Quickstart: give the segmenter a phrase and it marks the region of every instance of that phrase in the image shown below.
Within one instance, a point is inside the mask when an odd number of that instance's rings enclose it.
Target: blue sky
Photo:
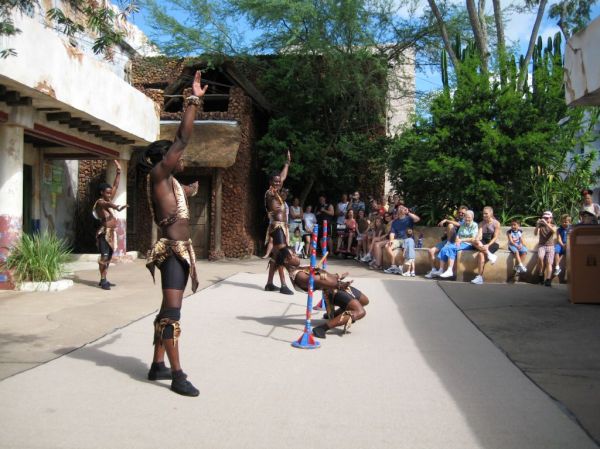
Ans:
[[[530,13],[515,13],[510,16],[510,19],[505,28],[506,37],[509,44],[512,43],[518,44],[523,54],[526,52],[529,36],[535,20],[535,12]],[[441,80],[437,67],[431,67],[430,70],[417,72],[416,77],[416,88],[418,92],[427,92],[433,90],[441,89]],[[540,33],[545,42],[548,36],[553,36],[560,31],[555,20],[548,20],[547,13],[540,27]],[[134,23],[148,36],[152,35],[152,30],[145,16],[142,12],[129,19]],[[592,10],[592,20],[600,15],[600,4],[596,4]],[[503,8],[513,5],[522,4],[522,2],[513,1],[503,2]],[[249,28],[247,35],[251,38],[253,32]],[[491,2],[488,2],[490,10],[491,15]],[[422,1],[423,8],[426,2]],[[550,8],[547,6],[546,11]]]

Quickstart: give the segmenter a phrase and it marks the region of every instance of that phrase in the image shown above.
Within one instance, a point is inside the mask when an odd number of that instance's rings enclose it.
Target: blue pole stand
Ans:
[[[317,245],[318,225],[315,225],[311,237],[311,248],[310,271],[308,291],[305,327],[302,336],[296,341],[292,342],[292,347],[303,349],[314,349],[320,347],[320,342],[316,341],[312,333],[311,316],[314,286],[314,271],[316,264],[316,251]]]

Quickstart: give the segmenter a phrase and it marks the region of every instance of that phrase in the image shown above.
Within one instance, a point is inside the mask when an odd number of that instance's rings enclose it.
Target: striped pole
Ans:
[[[325,269],[327,268],[328,246],[328,223],[326,219],[323,224],[323,239],[321,243],[322,256],[323,258],[322,268]],[[326,310],[326,297],[324,291],[322,291],[322,295],[321,299],[318,304],[314,306],[313,310]]]
[[[314,280],[316,261],[316,256],[318,229],[318,225],[315,224],[312,232],[311,241],[311,247],[310,270],[308,290],[305,327],[302,336],[296,341],[292,342],[292,346],[303,349],[314,349],[320,347],[320,343],[314,339],[312,334],[311,315],[313,302]]]

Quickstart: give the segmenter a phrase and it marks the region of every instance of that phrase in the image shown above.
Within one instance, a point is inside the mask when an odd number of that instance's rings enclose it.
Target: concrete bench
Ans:
[[[537,262],[537,237],[533,235],[533,228],[523,228],[523,238],[525,245],[529,250],[526,261],[527,273],[515,277],[514,268],[516,262],[514,256],[507,248],[506,231],[510,228],[502,227],[499,241],[500,249],[495,253],[498,257],[495,264],[486,263],[483,275],[485,282],[511,282],[517,281],[533,282],[537,281],[537,276],[534,280],[530,274]],[[431,268],[428,252],[428,247],[433,246],[439,242],[444,229],[437,227],[415,227],[414,235],[418,237],[420,233],[424,233],[424,248],[416,248],[415,271],[417,275],[425,275]],[[477,251],[471,250],[459,251],[455,264],[456,281],[470,282],[476,275],[477,265]],[[564,257],[561,261],[561,275],[553,278],[553,282],[566,282],[566,261]],[[384,255],[383,265],[387,268],[392,262]],[[394,261],[397,266],[402,258],[399,250]]]

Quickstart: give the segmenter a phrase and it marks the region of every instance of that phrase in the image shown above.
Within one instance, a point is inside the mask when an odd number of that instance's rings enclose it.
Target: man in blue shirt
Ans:
[[[383,271],[389,274],[401,274],[402,272],[401,268],[394,263],[395,259],[395,251],[403,249],[403,241],[407,236],[407,229],[414,227],[414,224],[420,221],[420,217],[413,213],[401,203],[397,210],[397,216],[392,223],[388,244],[385,245],[384,250],[393,264],[389,268]]]

